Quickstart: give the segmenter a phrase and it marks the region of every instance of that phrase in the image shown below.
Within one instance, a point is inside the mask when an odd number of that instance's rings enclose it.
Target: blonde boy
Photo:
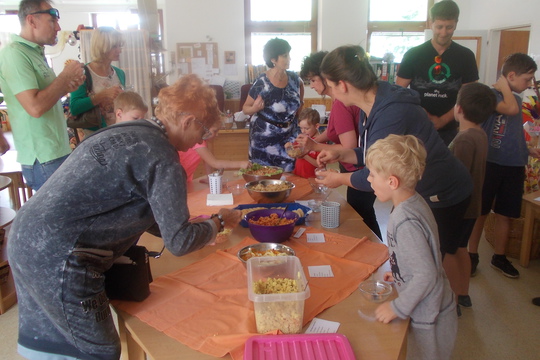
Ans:
[[[131,91],[127,91],[119,94],[114,101],[114,106],[116,118],[116,123],[128,121],[141,119],[145,118],[148,108],[139,94]]]
[[[443,268],[439,244],[437,226],[431,210],[425,201],[415,190],[417,182],[421,179],[426,163],[426,151],[421,141],[411,135],[390,135],[384,139],[377,140],[368,150],[366,164],[370,171],[368,179],[379,201],[392,201],[393,207],[387,226],[387,238],[390,258],[391,272],[387,272],[384,277],[384,281],[393,281],[399,294],[398,298],[380,305],[376,310],[376,319],[384,323],[388,323],[397,317],[411,319],[407,347],[407,359],[426,360],[438,359],[439,360],[450,359],[454,345],[457,329],[457,315],[453,294]]]

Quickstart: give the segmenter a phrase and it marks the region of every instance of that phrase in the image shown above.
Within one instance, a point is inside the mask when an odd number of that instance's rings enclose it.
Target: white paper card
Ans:
[[[339,329],[340,323],[338,322],[330,321],[322,319],[317,318],[313,318],[308,328],[305,332],[306,334],[315,333],[337,333],[338,327]]]
[[[308,200],[296,200],[295,203],[308,207],[309,207],[308,204]]]
[[[306,230],[306,228],[300,228],[294,235],[295,238],[299,238]]]
[[[334,277],[332,270],[330,265],[321,265],[319,266],[308,266],[308,269],[310,277]]]
[[[234,204],[233,197],[232,193],[228,193],[226,194],[208,194],[207,197],[207,206],[215,206],[232,205]]]
[[[306,235],[307,237],[307,242],[310,243],[325,243],[325,238],[323,233],[310,233]]]

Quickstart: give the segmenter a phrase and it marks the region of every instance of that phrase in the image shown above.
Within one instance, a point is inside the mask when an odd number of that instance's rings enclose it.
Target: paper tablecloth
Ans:
[[[142,303],[114,301],[114,306],[137,317],[151,326],[191,348],[216,357],[221,357],[229,353],[236,360],[242,359],[245,342],[248,338],[257,334],[252,301],[248,300],[246,267],[237,259],[236,254],[239,249],[255,241],[247,236],[242,242],[227,250],[214,253],[199,261],[170,274],[155,279],[151,285],[151,295]],[[309,278],[311,296],[306,300],[304,314],[304,325],[325,309],[338,303],[355,291],[361,281],[369,277],[388,257],[386,245],[369,242],[368,238],[359,239],[323,231],[325,230],[308,228],[301,238],[284,243],[296,251],[306,274],[308,265],[331,265],[334,278]],[[328,242],[323,244],[315,244],[307,243],[305,235],[310,232],[324,233]]]
[[[234,197],[234,205],[216,206],[207,206],[207,196],[209,193],[209,189],[203,189],[201,190],[188,193],[190,217],[194,217],[202,215],[208,215],[216,212],[221,208],[233,208],[241,204],[254,204],[256,203],[246,191],[241,194]],[[307,179],[290,174],[285,175],[285,179],[295,184],[295,188],[291,191],[291,195],[284,201],[288,202],[294,202],[294,201],[304,197],[313,191]],[[240,184],[244,185],[246,183],[242,177],[241,179],[227,182],[230,184]]]

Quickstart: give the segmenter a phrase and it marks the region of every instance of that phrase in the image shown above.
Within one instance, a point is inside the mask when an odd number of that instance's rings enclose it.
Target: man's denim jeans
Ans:
[[[69,155],[67,155],[60,158],[55,159],[44,163],[40,163],[37,159],[33,165],[21,165],[23,177],[26,181],[27,185],[35,191],[39,190],[39,189],[54,172],[56,171]]]

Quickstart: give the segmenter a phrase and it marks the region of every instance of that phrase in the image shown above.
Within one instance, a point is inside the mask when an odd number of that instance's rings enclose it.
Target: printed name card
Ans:
[[[331,266],[329,265],[322,265],[318,266],[308,266],[308,270],[310,278],[311,277],[334,277]]]
[[[308,234],[307,235],[307,242],[310,243],[325,243],[325,238],[323,233],[310,233]]]
[[[325,333],[337,333],[340,323],[317,318],[315,316],[311,322],[308,328],[305,332],[306,334]]]

